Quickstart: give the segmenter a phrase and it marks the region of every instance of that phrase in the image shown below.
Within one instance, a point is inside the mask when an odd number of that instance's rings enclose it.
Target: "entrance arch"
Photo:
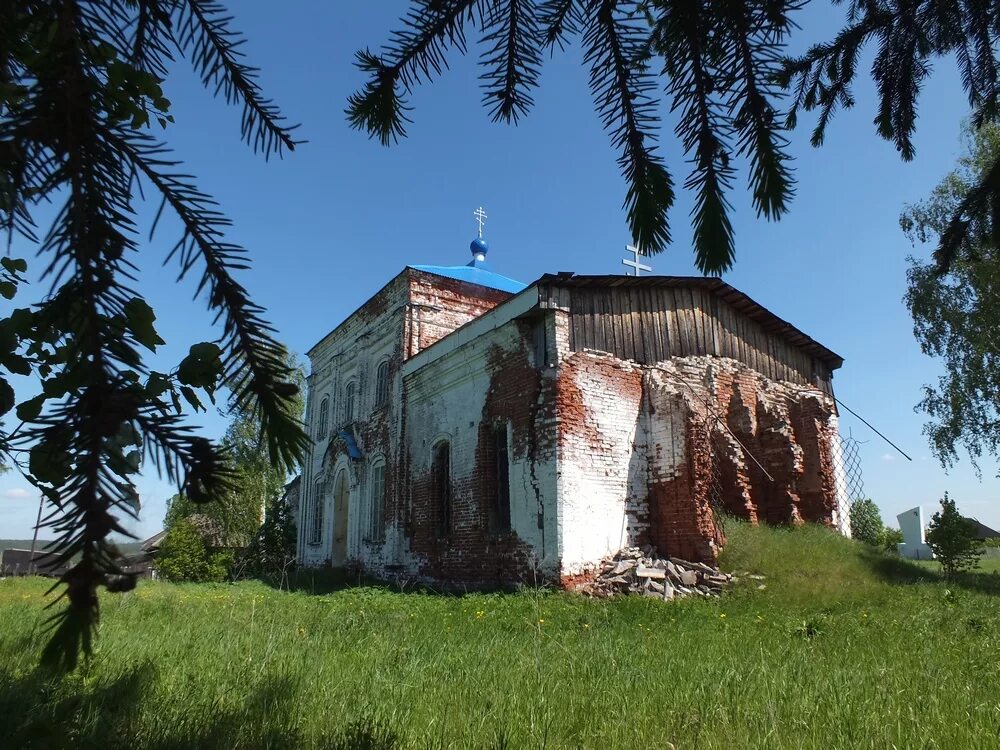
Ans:
[[[346,562],[348,553],[348,526],[350,491],[348,474],[346,468],[341,468],[336,475],[333,486],[333,527],[331,561],[334,566],[341,566]]]

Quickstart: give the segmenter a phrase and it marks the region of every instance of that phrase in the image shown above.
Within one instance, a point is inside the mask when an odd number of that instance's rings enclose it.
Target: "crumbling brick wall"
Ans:
[[[510,293],[415,270],[409,269],[409,302],[410,306],[409,335],[407,347],[407,356],[411,356],[427,348],[445,336],[484,314],[512,296]]]
[[[640,502],[643,498],[630,496],[630,477],[644,477],[646,470],[644,452],[634,450],[639,424],[642,395],[642,372],[639,366],[610,357],[574,354],[560,364],[555,391],[558,424],[559,508],[562,571],[564,575],[581,572],[606,554],[622,547],[643,522]]]
[[[539,583],[556,578],[557,554],[555,527],[555,430],[550,396],[552,384],[533,359],[533,321],[514,320],[454,348],[415,370],[405,379],[407,479],[407,569],[424,579],[480,587],[501,587],[519,583]],[[490,517],[496,490],[495,433],[498,428],[508,430],[510,528],[498,530]],[[442,440],[448,440],[451,466],[451,517],[448,531],[442,535],[438,490],[433,465],[433,447]]]
[[[794,523],[813,521],[833,525],[837,508],[832,447],[836,434],[835,407],[831,397],[809,386],[772,381],[737,361],[718,357],[685,357],[643,366],[601,352],[569,353],[560,364],[557,391],[562,567],[564,580],[585,575],[600,558],[628,544],[654,544],[661,554],[714,563],[725,539],[714,517],[713,506],[751,522]]]

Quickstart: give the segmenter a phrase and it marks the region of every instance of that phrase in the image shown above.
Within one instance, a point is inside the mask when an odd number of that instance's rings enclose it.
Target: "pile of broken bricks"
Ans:
[[[652,548],[647,546],[642,548],[634,547],[623,548],[613,556],[602,560],[596,579],[580,586],[581,593],[598,598],[606,598],[622,594],[637,594],[669,600],[687,596],[718,596],[723,588],[734,580],[733,576],[703,563],[687,561],[672,557],[658,558]],[[763,576],[751,576],[756,579]]]

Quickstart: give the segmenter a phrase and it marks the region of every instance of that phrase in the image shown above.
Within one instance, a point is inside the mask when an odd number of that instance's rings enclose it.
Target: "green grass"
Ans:
[[[985,557],[980,558],[976,572],[981,573],[996,573],[1000,574],[1000,557]],[[939,563],[932,560],[922,560],[916,562],[921,566],[932,571],[941,572],[941,567]]]
[[[1000,748],[1000,574],[969,575],[957,584],[944,584],[928,569],[885,558],[818,528],[775,530],[732,524],[723,567],[764,573],[766,588],[749,579],[720,600],[665,602],[634,598],[601,602],[545,591],[455,597],[360,586],[323,593],[277,591],[257,582],[231,585],[142,584],[131,595],[105,595],[98,651],[89,666],[64,679],[51,679],[36,671],[45,580],[0,580],[0,748],[472,747],[703,748]]]

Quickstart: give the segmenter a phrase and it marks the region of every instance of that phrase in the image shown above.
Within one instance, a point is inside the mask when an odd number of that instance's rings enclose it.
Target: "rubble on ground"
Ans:
[[[725,587],[737,579],[733,575],[724,573],[717,568],[698,562],[691,562],[672,557],[659,558],[651,546],[641,547],[627,547],[601,561],[596,579],[582,585],[579,590],[586,595],[599,598],[606,598],[623,594],[638,594],[667,600],[688,596],[717,597]]]

